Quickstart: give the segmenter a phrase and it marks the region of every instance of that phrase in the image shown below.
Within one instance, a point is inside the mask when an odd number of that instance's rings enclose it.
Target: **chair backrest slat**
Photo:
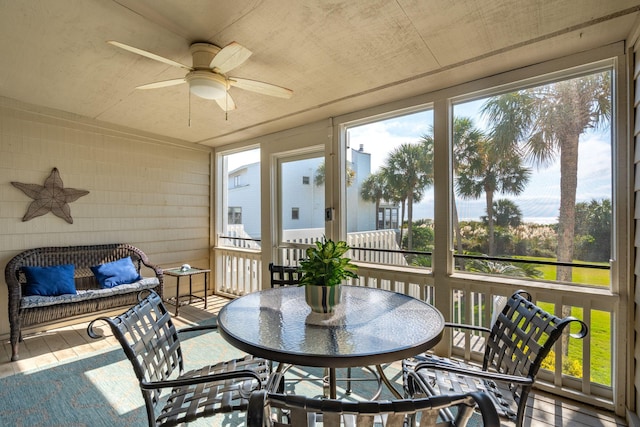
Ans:
[[[534,379],[541,366],[543,361],[551,351],[556,342],[571,323],[577,323],[580,327],[580,331],[572,335],[576,338],[583,338],[588,332],[586,324],[580,320],[570,316],[562,319],[545,311],[540,307],[531,302],[531,295],[525,291],[517,291],[509,299],[493,325],[490,332],[485,349],[483,365],[483,370],[492,369],[501,373]],[[531,386],[513,385],[512,390],[514,397],[518,397],[520,401],[525,403]],[[519,419],[524,406],[519,405]]]
[[[388,401],[351,401],[313,398],[297,395],[291,395],[276,393],[268,393],[265,389],[253,393],[250,400],[247,421],[247,427],[310,427],[316,425],[317,418],[321,417],[323,427],[340,427],[343,420],[345,425],[352,425],[358,427],[371,427],[379,424],[385,427],[403,427],[411,416],[419,414],[420,426],[465,426],[477,406],[482,418],[483,426],[498,427],[500,423],[497,413],[489,397],[482,393],[453,394],[416,399],[407,399]],[[458,414],[454,420],[444,420],[438,419],[440,409],[456,407]]]
[[[290,286],[299,285],[302,277],[302,273],[298,267],[291,266],[277,265],[270,263],[269,266],[271,282],[271,287],[284,286]]]
[[[113,318],[101,317],[92,321],[88,327],[88,331],[92,330],[94,324],[99,321],[104,321],[109,325],[114,335],[119,342],[132,365],[138,381],[154,382],[168,379],[176,369],[182,374],[184,367],[184,363],[177,331],[166,308],[159,295],[152,291],[146,298],[139,298],[140,302],[122,314]],[[155,419],[154,409],[159,402],[161,389],[149,390],[141,389],[149,417],[150,422]]]
[[[561,319],[545,311],[530,301],[530,295],[523,291],[518,291],[511,296],[503,310],[498,317],[491,330],[485,351],[484,362],[484,369],[491,368],[506,374],[534,377],[537,372],[543,359],[548,355],[556,341],[562,334],[564,329],[572,322],[580,323],[586,335],[586,325],[578,319],[571,317]]]

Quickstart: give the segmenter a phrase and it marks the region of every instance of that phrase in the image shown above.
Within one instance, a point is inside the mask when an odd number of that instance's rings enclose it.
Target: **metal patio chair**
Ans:
[[[482,368],[459,361],[443,358],[430,354],[422,354],[402,362],[405,394],[410,397],[431,396],[452,393],[483,391],[490,396],[500,416],[514,422],[516,426],[522,426],[528,396],[542,363],[564,331],[572,323],[579,325],[580,330],[570,336],[580,339],[587,335],[588,329],[585,323],[578,319],[570,316],[561,319],[545,311],[531,302],[531,295],[521,290],[516,292],[509,298],[490,329],[482,327],[447,323],[447,327],[464,328],[487,333]]]
[[[269,266],[271,285],[272,288],[278,286],[295,286],[299,285],[302,274],[298,267],[292,266],[277,265],[270,262]]]
[[[323,427],[351,426],[356,427],[371,427],[375,423],[384,427],[401,427],[406,425],[410,417],[418,418],[420,426],[441,427],[464,427],[477,409],[480,413],[484,427],[500,427],[500,420],[490,398],[483,392],[463,393],[414,399],[391,400],[351,401],[316,398],[274,392],[281,387],[281,374],[275,372],[270,379],[269,385],[264,389],[252,393],[247,414],[247,427],[315,427],[320,421]],[[439,418],[440,410],[455,408],[456,417],[449,420]]]
[[[198,330],[215,329],[216,325],[187,328],[177,331],[166,308],[158,294],[152,292],[144,298],[139,295],[140,302],[122,314],[112,318],[102,317],[92,320],[86,329],[90,337],[98,339],[101,335],[96,327],[97,322],[106,322],[121,345],[131,364],[138,380],[146,408],[149,426],[173,426],[192,421],[198,418],[247,409],[251,392],[261,388],[265,385],[269,375],[268,363],[264,360],[248,356],[184,372],[184,362],[178,332]],[[166,400],[162,394],[163,389],[172,389]]]

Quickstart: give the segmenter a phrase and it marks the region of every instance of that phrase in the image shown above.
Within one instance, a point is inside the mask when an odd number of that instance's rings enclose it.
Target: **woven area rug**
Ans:
[[[0,426],[30,427],[41,426],[90,427],[147,426],[147,420],[142,397],[130,364],[121,348],[91,354],[87,357],[23,373],[0,379]],[[227,344],[217,331],[193,332],[181,334],[181,341],[187,370],[224,360],[243,356],[242,352]],[[321,382],[307,379],[322,376],[323,369],[296,367],[290,370],[288,376],[295,380],[287,382],[287,391],[313,396],[322,396]],[[201,419],[188,425],[193,426],[237,427],[245,426],[244,414],[236,413]],[[353,384],[354,393],[346,397],[344,393],[345,382],[338,383],[338,394],[340,398],[357,399],[370,398],[375,391],[376,381],[364,381]],[[386,375],[401,388],[401,374],[393,367],[385,367]],[[352,375],[358,377],[372,376],[361,369],[354,369]],[[383,391],[381,398],[391,398],[389,391]],[[295,378],[307,378],[299,382]],[[347,372],[339,369],[339,374]]]
[[[65,363],[30,371],[0,379],[0,426],[48,426],[93,427],[144,426],[148,425],[143,399],[130,363],[121,348],[117,347]],[[180,333],[186,370],[227,359],[240,357],[243,353],[227,344],[216,331]],[[243,416],[236,415],[221,416],[205,419],[189,424],[195,426],[244,426]]]

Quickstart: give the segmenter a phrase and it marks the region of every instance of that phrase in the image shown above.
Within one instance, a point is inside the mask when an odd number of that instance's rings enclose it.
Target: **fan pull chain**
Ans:
[[[191,92],[192,91],[188,90],[188,127],[191,127]]]
[[[229,97],[228,92],[225,92],[225,121],[228,121],[228,101]]]

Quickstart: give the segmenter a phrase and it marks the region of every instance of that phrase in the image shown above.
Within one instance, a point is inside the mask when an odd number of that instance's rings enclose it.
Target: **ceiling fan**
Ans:
[[[290,89],[259,81],[229,76],[228,72],[244,63],[251,56],[252,52],[234,41],[223,48],[207,43],[194,43],[190,45],[190,51],[192,55],[192,67],[140,49],[115,41],[108,41],[107,43],[136,54],[173,66],[188,70],[187,74],[182,78],[156,82],[138,86],[137,89],[153,89],[188,83],[191,94],[205,99],[214,100],[225,112],[236,108],[235,104],[228,92],[230,86],[266,95],[283,98],[290,98],[294,92]]]

